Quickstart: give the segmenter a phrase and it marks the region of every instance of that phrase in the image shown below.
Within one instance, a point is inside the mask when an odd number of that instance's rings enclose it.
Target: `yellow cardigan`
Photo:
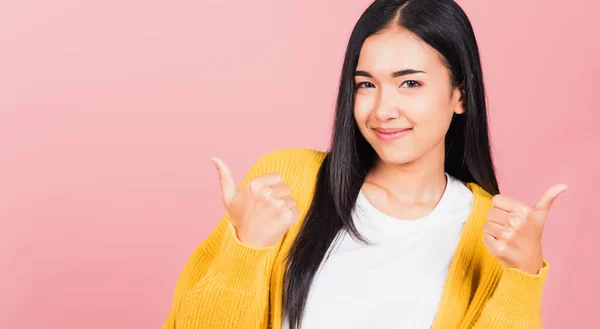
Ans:
[[[245,186],[251,179],[270,172],[278,172],[291,188],[291,196],[295,198],[301,215],[299,221],[273,246],[257,248],[244,244],[237,239],[234,228],[226,213],[211,233],[195,250],[186,264],[176,284],[172,307],[162,329],[268,329],[280,329],[282,324],[282,286],[285,266],[283,260],[296,236],[309,207],[314,190],[317,173],[326,153],[310,149],[296,148],[285,148],[273,151],[263,156],[252,166],[240,186]],[[491,195],[473,182],[466,185],[474,193],[474,202],[452,261],[439,306],[431,329],[467,328],[480,329],[541,328],[541,297],[549,267],[546,261],[538,274],[532,275],[513,268],[506,268],[488,252],[483,243],[483,225],[486,220],[486,212],[491,206]]]

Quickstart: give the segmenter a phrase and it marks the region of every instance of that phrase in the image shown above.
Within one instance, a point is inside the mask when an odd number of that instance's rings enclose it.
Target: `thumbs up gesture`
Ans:
[[[507,267],[514,268],[533,275],[538,274],[543,265],[543,259],[541,242],[544,225],[552,204],[559,194],[567,189],[566,184],[555,184],[547,190],[534,206],[530,207],[523,203],[501,194],[495,195],[492,199],[493,207],[486,213],[488,220],[483,227],[484,233],[484,244],[494,257]]]
[[[236,230],[238,240],[253,247],[264,247],[276,244],[286,231],[290,229],[300,216],[295,200],[290,195],[290,187],[282,182],[281,176],[277,173],[269,173],[253,179],[242,189],[238,190],[230,171],[223,161],[218,158],[212,158],[212,162],[216,166],[219,176],[222,194],[222,199],[231,221]]]

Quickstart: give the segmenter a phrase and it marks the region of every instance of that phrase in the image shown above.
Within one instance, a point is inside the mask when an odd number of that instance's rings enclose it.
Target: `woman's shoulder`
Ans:
[[[283,172],[296,172],[301,169],[310,171],[319,169],[327,153],[327,152],[309,148],[295,148],[287,147],[272,150],[264,154],[258,159],[254,165],[272,171],[276,171],[283,175]]]
[[[318,172],[325,157],[327,152],[309,148],[296,148],[286,147],[272,150],[260,156],[250,169],[249,178],[256,177],[264,174],[276,172],[282,176],[282,181],[291,186],[293,190],[305,191],[309,190],[313,187]]]
[[[265,158],[265,160],[278,162],[284,161],[291,162],[301,162],[306,165],[307,164],[320,165],[324,158],[327,152],[314,149],[310,148],[299,148],[287,147],[272,150],[262,156],[261,158]]]
[[[475,182],[467,182],[465,184],[473,194],[475,198],[477,198],[485,200],[491,202],[492,197],[494,196],[490,194],[490,193],[477,183]]]
[[[481,216],[478,217],[485,217],[485,213],[492,207],[492,200],[493,196],[486,190],[481,186],[475,182],[469,182],[465,184],[473,194],[474,201],[473,208],[474,212]]]

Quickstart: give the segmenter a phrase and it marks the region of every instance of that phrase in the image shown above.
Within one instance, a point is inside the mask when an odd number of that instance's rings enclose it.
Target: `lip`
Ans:
[[[383,129],[377,128],[376,130],[375,128],[375,133],[380,140],[385,141],[391,141],[399,139],[409,134],[412,130],[412,128],[390,129]]]

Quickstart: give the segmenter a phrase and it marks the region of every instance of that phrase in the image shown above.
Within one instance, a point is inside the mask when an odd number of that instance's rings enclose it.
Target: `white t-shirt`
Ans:
[[[427,216],[413,220],[402,220],[387,215],[376,209],[360,191],[352,217],[358,230],[372,245],[365,245],[354,240],[346,231],[342,231],[329,249],[330,256],[321,265],[315,276],[309,292],[301,329],[341,328],[348,329],[362,329],[366,328],[381,329],[429,329],[435,316],[451,261],[473,202],[472,192],[459,180],[447,174],[447,186],[437,206]],[[283,322],[283,329],[289,329],[286,315]]]

